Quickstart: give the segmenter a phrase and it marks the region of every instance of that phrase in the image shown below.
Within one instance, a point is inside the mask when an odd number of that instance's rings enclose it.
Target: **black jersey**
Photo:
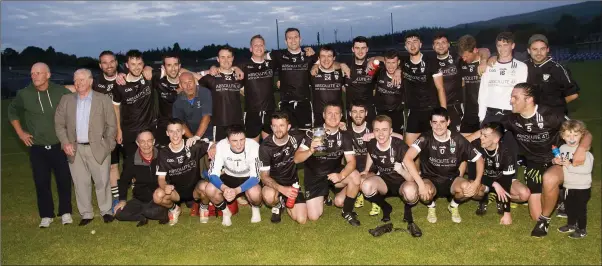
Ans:
[[[204,141],[198,141],[188,149],[184,144],[179,151],[173,151],[168,145],[161,148],[159,151],[157,159],[158,161],[156,175],[166,177],[166,182],[178,188],[193,188],[200,179],[200,174],[199,161],[207,152],[210,146],[210,144]]]
[[[147,80],[141,75],[137,81],[130,82],[128,81],[124,86],[118,85],[113,91],[113,102],[120,105],[121,125],[122,131],[137,132],[144,130],[153,129],[155,125],[154,99],[154,95],[151,81]]]
[[[481,77],[478,72],[479,62],[478,60],[471,63],[466,63],[462,60],[460,63],[460,75],[464,83],[464,110],[466,114],[478,115],[479,108],[478,105],[478,99]]]
[[[356,164],[356,169],[360,172],[364,171],[366,163],[367,157],[367,142],[363,141],[363,136],[371,132],[367,122],[364,122],[364,129],[358,132],[354,130],[352,126],[350,131],[352,133],[353,147],[355,152]]]
[[[216,76],[208,75],[203,76],[199,81],[199,85],[210,89],[212,93],[212,115],[211,122],[217,126],[227,126],[237,124],[243,124],[243,118],[242,105],[240,97],[240,91],[242,87],[242,81],[236,80],[233,73],[229,74],[220,73]]]
[[[244,78],[245,108],[246,112],[255,112],[266,111],[275,109],[274,96],[273,64],[269,59],[262,62],[252,62],[244,64],[239,67],[244,73]]]
[[[409,148],[407,144],[402,140],[394,137],[390,137],[390,145],[384,150],[378,147],[377,140],[373,138],[367,145],[368,153],[372,160],[373,164],[377,170],[380,177],[384,180],[391,183],[398,183],[403,180],[402,176],[394,170],[395,163],[402,163],[405,155]]]
[[[274,142],[274,135],[270,135],[264,139],[259,149],[259,157],[261,164],[259,170],[262,171],[269,171],[270,175],[279,185],[290,186],[299,181],[297,174],[296,164],[294,162],[294,155],[301,141],[301,137],[296,137],[292,135],[289,135],[288,140],[285,144],[279,145]]]
[[[381,67],[376,75],[376,90],[375,94],[374,99],[375,106],[377,110],[391,111],[392,110],[398,110],[399,107],[403,105],[404,101],[404,91],[402,85],[394,85],[392,81],[392,77],[387,72],[384,66],[381,65]]]
[[[495,181],[505,176],[511,178],[515,175],[517,167],[517,154],[511,152],[507,145],[501,141],[498,144],[498,148],[493,151],[486,150],[481,147],[481,143],[480,139],[478,139],[474,141],[473,140],[472,145],[477,148],[482,155],[484,159],[484,171],[483,176],[488,177],[491,181]]]
[[[270,52],[270,58],[274,64],[274,68],[278,70],[279,73],[281,101],[294,101],[305,100],[310,98],[310,75],[309,71],[313,65],[317,60],[317,54],[309,57],[305,55],[303,51],[296,54],[291,53],[288,49],[283,50],[277,50]]]
[[[342,107],[342,87],[344,83],[344,78],[341,70],[335,70],[328,72],[320,69],[316,75],[311,77],[312,96],[312,100],[313,108],[314,113],[322,113],[324,109],[325,104],[332,102],[339,103]]]
[[[563,115],[550,109],[545,106],[536,105],[534,114],[529,117],[524,117],[517,113],[505,115],[500,122],[501,122],[506,130],[512,132],[519,146],[520,153],[526,157],[527,161],[544,164],[550,163],[553,158],[552,145],[560,146],[561,141],[559,131],[561,125],[566,119]]]
[[[413,63],[408,56],[402,60],[403,84],[406,93],[407,109],[424,109],[439,106],[438,95],[433,79],[434,76],[442,75],[439,65],[435,57],[429,57],[421,53],[421,58],[419,62]]]
[[[539,85],[540,91],[542,92],[538,102],[542,105],[546,105],[555,109],[566,111],[566,102],[565,97],[579,93],[579,88],[575,82],[570,76],[568,71],[563,66],[556,62],[550,57],[547,60],[540,64],[536,64],[531,58],[525,62],[528,68],[528,73],[527,82],[531,84]]]
[[[452,179],[458,177],[460,164],[464,161],[469,161],[476,162],[481,156],[480,152],[469,143],[460,133],[448,131],[449,138],[443,141],[436,140],[431,130],[421,135],[411,146],[415,148],[420,152],[421,172],[422,177],[427,178],[435,179],[439,181],[446,179]]]
[[[459,73],[459,61],[463,61],[461,59],[452,57],[450,53],[445,59],[441,59],[437,58],[441,71],[443,75],[444,87],[445,88],[447,104],[449,105],[463,102],[462,87],[462,78]]]
[[[158,95],[158,123],[162,125],[166,124],[168,120],[172,118],[172,112],[173,104],[177,97],[177,90],[180,84],[176,83],[172,83],[167,76],[161,77],[161,73],[157,71],[153,73],[153,86],[156,91]],[[176,82],[179,82],[178,78],[176,78]]]
[[[354,155],[353,143],[351,134],[347,131],[340,131],[340,130],[331,134],[327,134],[324,140],[325,151],[327,154],[323,156],[310,156],[304,163],[304,169],[305,177],[322,177],[334,172],[341,164],[344,155]],[[308,150],[312,140],[309,136],[305,136],[300,144],[300,148],[304,150]]]
[[[366,59],[361,65],[357,65],[353,59],[348,65],[350,68],[350,78],[346,80],[346,100],[348,108],[354,100],[361,100],[370,106],[373,105],[374,85],[374,77],[367,74],[366,70],[368,62]]]
[[[101,74],[94,78],[93,82],[92,89],[96,91],[107,95],[111,98],[113,98],[113,95],[112,90],[117,87],[116,79],[116,75],[115,77],[111,79],[107,79],[104,74]]]

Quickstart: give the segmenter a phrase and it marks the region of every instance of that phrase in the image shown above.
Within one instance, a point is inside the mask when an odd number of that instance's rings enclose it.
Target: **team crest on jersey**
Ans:
[[[143,77],[141,80],[142,81],[140,81],[142,85],[145,85],[145,81]]]
[[[499,162],[496,161],[496,168],[499,168],[499,164],[500,166]]]
[[[543,126],[543,122],[538,122],[538,126],[541,130],[542,129],[544,125]]]
[[[450,56],[448,60],[448,61],[451,65],[453,62],[453,58]]]
[[[456,147],[456,143],[452,140],[450,140],[450,152],[453,153],[455,152]]]
[[[339,76],[338,72],[334,72],[334,76],[335,80],[338,80],[339,78]]]
[[[425,68],[423,67],[420,68],[422,73],[423,71],[424,73]]]
[[[550,74],[543,74],[543,79],[544,81],[548,81],[548,80],[550,76]]]
[[[342,141],[341,140],[337,140],[337,146],[340,147],[341,147],[342,143]]]
[[[191,157],[191,153],[189,148],[187,146],[185,149],[186,153],[186,157],[189,158]]]

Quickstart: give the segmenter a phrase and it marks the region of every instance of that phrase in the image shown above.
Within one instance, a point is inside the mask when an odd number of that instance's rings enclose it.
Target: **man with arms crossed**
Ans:
[[[261,164],[259,169],[262,182],[264,185],[262,191],[263,199],[266,205],[272,206],[272,215],[271,222],[276,223],[280,222],[282,213],[285,207],[284,203],[286,199],[295,196],[292,185],[299,182],[296,165],[294,161],[294,155],[302,139],[299,135],[293,136],[288,133],[291,127],[286,114],[281,112],[276,112],[271,116],[272,129],[273,133],[264,139],[259,149],[259,157]],[[304,194],[300,190],[296,196],[295,204],[293,208],[287,210],[290,217],[294,220],[301,224],[305,224],[307,220],[307,211]]]
[[[200,218],[200,223],[207,223],[208,219],[208,207],[209,199],[205,193],[206,181],[201,180],[199,165],[199,160],[206,154],[213,145],[205,141],[198,141],[189,147],[183,140],[184,132],[184,122],[178,119],[172,119],[167,122],[167,131],[171,142],[166,146],[160,148],[158,156],[158,166],[156,172],[158,179],[159,187],[154,192],[153,197],[154,203],[169,208],[169,224],[173,225],[177,224],[181,211],[179,203],[193,200],[201,205]],[[201,138],[194,136],[193,140],[198,140]]]
[[[461,223],[461,217],[458,209],[459,203],[474,196],[479,190],[484,167],[484,163],[480,153],[458,132],[447,130],[450,122],[447,110],[441,107],[437,107],[432,111],[431,122],[432,131],[428,131],[420,136],[409,149],[404,158],[404,164],[418,186],[420,198],[428,207],[427,220],[431,223],[436,223],[437,219],[435,207],[435,200],[439,197],[453,197],[448,207],[454,223]],[[460,165],[466,161],[476,162],[477,172],[475,180],[470,181],[463,178],[463,174],[460,170]],[[419,154],[421,158],[420,173],[415,165],[414,160]]]
[[[227,226],[232,226],[231,218],[232,214],[227,205],[226,201],[231,202],[235,200],[240,194],[244,193],[251,204],[252,212],[251,223],[257,223],[261,221],[259,205],[261,204],[261,189],[258,165],[260,164],[258,156],[259,148],[259,144],[253,140],[245,138],[244,127],[241,125],[233,125],[228,127],[226,131],[227,137],[216,144],[216,151],[215,158],[212,163],[209,170],[210,174],[209,178],[210,184],[207,185],[206,192],[214,206],[223,213],[222,220],[222,225]]]
[[[422,233],[419,227],[414,223],[411,208],[419,201],[418,192],[418,187],[409,174],[402,166],[403,159],[409,147],[402,140],[392,136],[391,120],[388,116],[379,115],[374,119],[373,124],[375,139],[371,140],[367,145],[368,153],[366,168],[361,174],[365,178],[362,183],[361,188],[367,200],[379,205],[382,208],[383,214],[382,222],[386,222],[390,221],[390,214],[392,211],[392,206],[385,201],[385,197],[400,197],[405,204],[403,221],[409,222],[407,228],[413,237],[420,237]],[[369,169],[373,164],[377,173],[376,175],[369,173]]]
[[[308,135],[303,139],[294,157],[295,163],[304,163],[304,175],[305,195],[309,220],[315,221],[322,215],[324,204],[324,197],[328,195],[331,187],[334,186],[337,192],[334,202],[337,207],[343,207],[342,214],[344,219],[353,226],[359,226],[360,222],[357,219],[357,215],[353,210],[356,197],[359,191],[360,177],[357,171],[351,134],[346,131],[340,131],[339,126],[342,116],[342,107],[335,103],[329,103],[325,106],[323,116],[325,121],[324,128],[326,132],[322,140],[316,139],[312,140]],[[324,146],[326,155],[321,156],[314,156],[317,146]],[[340,164],[344,157],[347,164],[344,167]]]

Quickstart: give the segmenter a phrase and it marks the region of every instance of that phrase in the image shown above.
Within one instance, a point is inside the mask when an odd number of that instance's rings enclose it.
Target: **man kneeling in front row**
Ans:
[[[413,221],[411,209],[418,201],[418,187],[408,172],[401,166],[408,147],[403,140],[391,136],[393,132],[392,127],[393,123],[390,117],[383,115],[378,115],[373,122],[373,130],[375,138],[370,141],[367,145],[368,154],[365,170],[361,174],[362,178],[365,178],[362,183],[361,188],[367,200],[381,207],[383,214],[382,222],[386,222],[390,221],[390,214],[392,211],[392,207],[389,203],[385,201],[385,197],[399,197],[405,202],[404,221],[408,222],[408,230],[413,237],[419,237],[423,234],[420,229]],[[373,164],[379,172],[375,175],[368,172]]]
[[[199,161],[208,151],[213,145],[205,141],[199,141],[187,148],[183,139],[184,133],[184,121],[177,119],[170,119],[167,125],[167,133],[170,139],[170,143],[159,150],[157,171],[159,187],[155,191],[153,198],[155,203],[165,207],[169,208],[169,225],[176,225],[181,211],[179,203],[193,200],[198,203],[205,201],[208,205],[208,199],[204,191],[208,182],[201,180]],[[205,224],[208,220],[208,212],[206,204],[202,204],[200,215],[200,222]]]
[[[216,151],[215,158],[211,164],[209,172],[210,174],[209,178],[210,184],[208,183],[205,191],[216,208],[222,211],[222,225],[227,226],[232,226],[231,218],[232,214],[227,205],[226,201],[231,202],[244,192],[251,205],[252,211],[251,223],[257,223],[261,221],[260,211],[259,207],[262,201],[261,194],[261,190],[258,169],[259,160],[258,158],[259,144],[252,139],[246,138],[244,125],[231,125],[226,130],[227,138],[220,141],[216,144]]]
[[[153,202],[153,193],[158,187],[158,181],[155,172],[157,165],[157,159],[158,151],[154,146],[155,140],[153,134],[148,130],[140,132],[137,137],[136,142],[138,149],[134,156],[125,161],[124,164],[128,164],[122,176],[118,181],[119,195],[119,202],[115,207],[115,218],[120,221],[138,221],[137,227],[148,224],[148,219],[157,220],[162,224],[167,223],[168,219],[168,215],[167,208],[158,205]],[[128,189],[135,178],[135,185],[133,189],[133,198],[126,202]]]

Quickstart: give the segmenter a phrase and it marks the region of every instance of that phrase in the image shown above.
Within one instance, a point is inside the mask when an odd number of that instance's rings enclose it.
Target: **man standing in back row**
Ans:
[[[308,71],[317,60],[317,55],[308,56],[301,48],[301,42],[300,31],[295,28],[288,28],[285,32],[285,38],[287,46],[287,50],[274,50],[266,55],[267,60],[272,60],[274,68],[279,72],[280,89],[281,95],[279,106],[281,111],[286,112],[289,116],[291,123],[293,129],[308,129],[312,127],[312,108],[310,98],[310,76]]]

